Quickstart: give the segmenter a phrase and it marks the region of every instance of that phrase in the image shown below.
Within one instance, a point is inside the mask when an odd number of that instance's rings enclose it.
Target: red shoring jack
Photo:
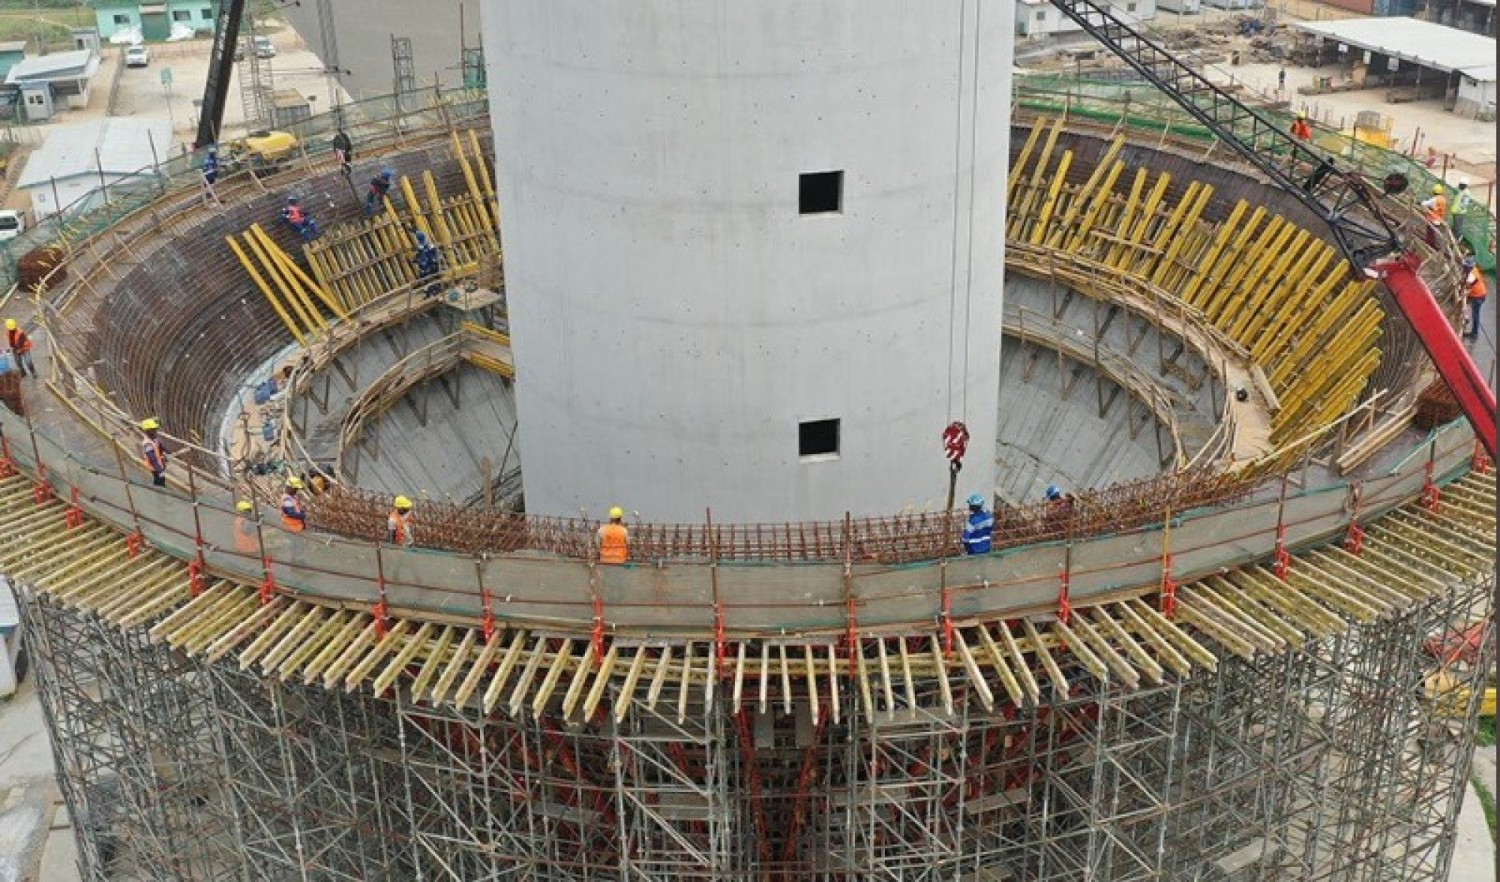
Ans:
[[[1058,619],[1064,625],[1069,625],[1071,617],[1071,607],[1069,595],[1070,580],[1068,571],[1065,567],[1060,573],[1058,600]]]
[[[1360,505],[1363,491],[1358,483],[1352,486],[1352,501],[1350,522],[1344,545],[1345,550],[1358,557],[1361,553],[1365,536],[1365,532],[1359,523]]]
[[[276,586],[270,558],[263,558],[264,579],[260,587],[259,596],[260,605],[264,606],[270,604],[276,592]]]
[[[84,517],[84,513],[79,503],[78,490],[76,486],[70,487],[70,503],[66,508],[64,514],[65,525],[69,530],[74,529],[82,525]]]
[[[144,546],[145,541],[143,536],[138,530],[127,535],[126,540],[126,545],[127,555],[132,558],[138,557]]]
[[[1286,528],[1284,524],[1278,524],[1277,528],[1275,558],[1273,568],[1273,572],[1277,579],[1284,582],[1290,566],[1290,556],[1285,545]]]
[[[495,632],[496,625],[489,592],[482,587],[481,594],[484,611],[482,621],[482,634],[486,644],[491,640]]]
[[[601,598],[597,594],[592,598],[593,612],[593,622],[591,634],[591,644],[593,651],[594,666],[596,670],[602,667],[602,660],[604,652],[604,606]]]
[[[1435,513],[1439,512],[1442,491],[1433,480],[1435,465],[1434,461],[1430,457],[1425,468],[1425,476],[1421,499],[1422,506]]]
[[[860,651],[860,645],[856,612],[856,604],[853,597],[847,597],[846,602],[846,657],[852,661]]]
[[[375,625],[377,638],[383,639],[388,631],[388,607],[382,586],[381,596],[371,611]]]
[[[1471,463],[1471,470],[1479,474],[1488,474],[1493,467],[1494,463],[1484,449],[1480,441],[1476,438],[1474,442]],[[0,463],[0,468],[5,464]]]
[[[203,564],[201,560],[190,561],[188,567],[190,596],[197,597],[204,591]]]

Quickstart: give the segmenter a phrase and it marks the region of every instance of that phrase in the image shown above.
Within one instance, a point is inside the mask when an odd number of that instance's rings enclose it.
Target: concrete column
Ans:
[[[598,515],[615,503],[655,521],[700,521],[707,506],[723,520],[772,521],[893,513],[905,507],[940,507],[948,480],[939,435],[950,419],[964,419],[974,435],[959,494],[992,489],[1014,9],[1011,0],[617,0],[488,0],[483,13],[513,335],[528,510],[538,513]],[[834,211],[802,213],[802,175],[841,171]],[[837,453],[803,456],[799,424],[838,419]]]

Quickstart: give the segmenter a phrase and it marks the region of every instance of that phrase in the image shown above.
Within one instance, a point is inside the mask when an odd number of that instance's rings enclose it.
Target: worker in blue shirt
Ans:
[[[441,269],[441,253],[438,247],[431,242],[424,232],[417,230],[414,235],[417,245],[415,262],[417,269],[418,282],[430,278],[438,276]],[[425,292],[430,296],[437,294],[438,285],[430,285]]]
[[[985,510],[983,497],[977,493],[970,496],[967,501],[969,513],[962,535],[962,539],[967,555],[984,554],[991,552],[994,523],[993,515]]]

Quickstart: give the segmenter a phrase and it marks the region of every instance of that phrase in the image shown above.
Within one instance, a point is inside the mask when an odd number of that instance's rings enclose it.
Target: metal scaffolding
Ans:
[[[1489,619],[1488,582],[1457,584],[1395,616],[1363,623],[1284,653],[1224,658],[1217,670],[1133,687],[1071,669],[1069,694],[985,712],[962,685],[949,715],[933,681],[890,712],[863,713],[854,691],[823,697],[817,715],[798,683],[734,714],[727,699],[638,679],[628,705],[615,693],[586,724],[565,724],[550,705],[515,715],[417,702],[399,688],[379,696],[259,675],[226,658],[191,657],[26,589],[25,607],[65,796],[75,814],[87,878],[103,880],[124,866],[150,867],[158,878],[444,879],[967,879],[1442,880],[1449,862],[1490,644],[1442,674],[1429,639]]]

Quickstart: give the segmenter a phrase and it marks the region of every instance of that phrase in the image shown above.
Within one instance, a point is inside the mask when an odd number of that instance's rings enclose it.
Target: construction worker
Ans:
[[[301,206],[297,197],[293,196],[287,198],[287,204],[280,216],[301,235],[304,240],[310,241],[317,238],[319,234],[316,222],[308,212]]]
[[[16,368],[24,377],[28,372],[33,379],[38,376],[31,356],[32,344],[27,334],[14,319],[6,319],[5,324],[7,339],[7,347],[14,357]]]
[[[985,554],[991,551],[994,526],[994,518],[984,507],[984,497],[976,493],[969,496],[967,502],[969,513],[962,535],[965,552],[970,555]]]
[[[298,492],[304,488],[304,484],[302,480],[294,475],[287,479],[284,492],[280,506],[282,527],[292,532],[299,533],[306,529],[306,513]]]
[[[399,495],[394,498],[393,507],[387,519],[387,541],[394,546],[412,547],[414,543],[410,512],[413,504],[409,498]]]
[[[1487,297],[1487,287],[1483,274],[1479,269],[1474,255],[1469,255],[1463,259],[1465,297],[1470,310],[1469,330],[1465,333],[1465,339],[1478,340],[1480,326],[1481,308]]]
[[[628,530],[623,524],[623,510],[616,505],[609,510],[609,522],[601,526],[598,531],[599,553],[599,562],[603,564],[622,564],[628,561]]]
[[[152,475],[153,486],[163,487],[167,485],[165,475],[168,463],[168,451],[159,437],[160,423],[153,417],[147,417],[140,424],[140,428],[144,435],[141,443],[144,463]]]
[[[1312,130],[1305,114],[1301,112],[1298,112],[1291,127],[1291,135],[1299,140],[1310,141],[1312,137]]]
[[[437,276],[440,272],[441,266],[441,250],[431,242],[423,231],[417,230],[414,235],[417,246],[417,251],[415,259],[419,283],[425,279]],[[437,292],[438,286],[433,284],[425,292],[430,296]]]
[[[1443,184],[1434,184],[1432,191],[1433,195],[1420,203],[1425,218],[1428,224],[1427,235],[1427,243],[1434,248],[1438,247],[1440,242],[1439,231],[1446,225],[1448,202]]]
[[[1460,182],[1457,186],[1457,194],[1450,209],[1452,226],[1456,234],[1461,235],[1467,216],[1478,208],[1478,204],[1469,189],[1467,182]]]
[[[347,179],[352,176],[352,162],[353,158],[352,141],[344,130],[340,128],[331,142],[335,158],[340,165],[339,172]]]
[[[240,499],[236,504],[237,515],[234,526],[234,539],[236,551],[242,554],[258,557],[260,551],[259,544],[258,529],[255,517],[255,506],[250,500]]]
[[[367,193],[365,208],[366,215],[372,215],[380,210],[393,184],[394,170],[388,167],[371,179]]]
[[[202,166],[202,176],[205,184],[212,187],[216,182],[220,167],[216,150],[210,149],[206,154]]]
[[[1063,499],[1062,493],[1058,487],[1054,485],[1049,485],[1046,489],[1044,495],[1047,502],[1057,502]]]

